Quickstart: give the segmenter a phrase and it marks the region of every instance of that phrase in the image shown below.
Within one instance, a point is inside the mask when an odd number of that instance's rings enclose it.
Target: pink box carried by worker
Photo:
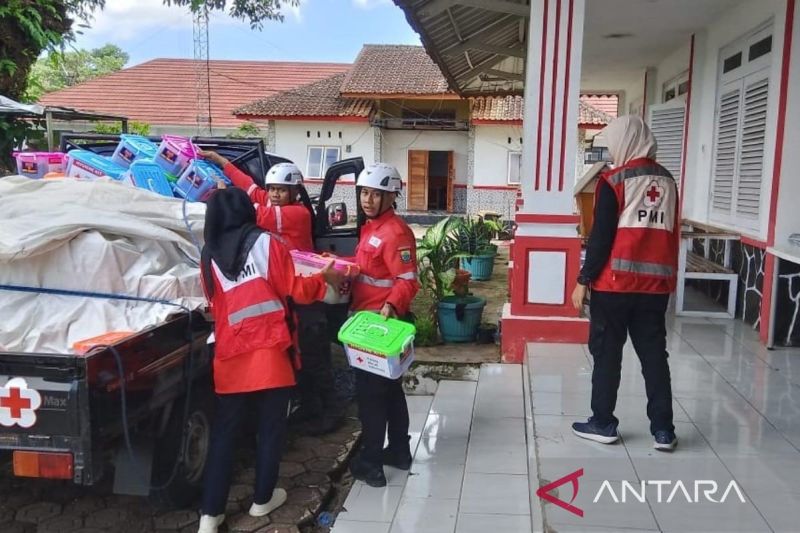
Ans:
[[[327,257],[311,252],[305,252],[297,250],[291,250],[291,254],[295,268],[296,275],[309,276],[318,273],[329,264],[331,260],[334,260],[334,268],[338,270],[347,276],[349,280],[345,282],[338,293],[334,292],[332,288],[329,286],[323,301],[330,304],[340,304],[349,302],[350,296],[351,280],[359,274],[360,270],[356,264],[345,260],[333,257]]]
[[[64,172],[64,158],[65,154],[58,152],[14,152],[13,155],[16,160],[18,174],[29,178],[38,179],[42,178],[46,174],[52,172]]]
[[[185,137],[170,135],[162,135],[162,141],[158,147],[154,160],[160,166],[167,172],[179,177],[188,166],[192,159],[197,158],[197,149],[189,138]]]

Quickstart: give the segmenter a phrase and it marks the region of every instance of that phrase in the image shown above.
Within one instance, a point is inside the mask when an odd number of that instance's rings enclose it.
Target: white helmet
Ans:
[[[399,193],[402,188],[402,179],[397,169],[390,165],[383,163],[375,163],[368,166],[359,174],[356,185],[359,187],[366,187],[394,193]]]
[[[303,176],[296,164],[284,162],[273,165],[268,171],[265,177],[265,185],[272,185],[293,186],[302,185],[303,181]]]

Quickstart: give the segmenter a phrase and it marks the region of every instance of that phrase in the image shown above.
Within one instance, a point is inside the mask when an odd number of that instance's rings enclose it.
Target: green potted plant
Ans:
[[[461,267],[470,272],[472,279],[478,281],[489,280],[492,276],[494,265],[494,260],[497,254],[497,246],[491,242],[493,236],[497,235],[503,228],[497,221],[485,219],[478,217],[472,217],[464,220],[455,230],[456,235],[460,250],[466,256],[461,258]]]
[[[432,302],[432,313],[436,318],[442,338],[445,342],[470,342],[475,339],[486,302],[483,298],[467,294],[465,289],[468,278],[463,272],[457,279],[458,271],[457,264],[465,255],[460,249],[456,234],[459,226],[463,223],[460,219],[449,217],[429,228],[417,248],[417,257],[420,282],[424,290],[430,295]],[[454,294],[454,285],[459,291],[459,295]]]

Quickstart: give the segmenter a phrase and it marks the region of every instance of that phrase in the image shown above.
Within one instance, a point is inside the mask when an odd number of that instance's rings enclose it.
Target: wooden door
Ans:
[[[447,212],[453,212],[454,208],[454,185],[455,179],[454,156],[454,152],[449,150],[448,155],[448,165],[447,188]]]
[[[428,163],[429,153],[425,150],[408,150],[408,171],[407,210],[414,211],[426,211],[428,206]]]

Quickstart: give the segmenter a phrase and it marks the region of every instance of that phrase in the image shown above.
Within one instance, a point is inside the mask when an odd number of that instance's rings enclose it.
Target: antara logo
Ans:
[[[601,484],[591,503],[596,503],[602,499],[610,500],[614,503],[626,503],[634,500],[640,503],[648,501],[660,503],[671,503],[675,501],[695,504],[703,502],[724,503],[733,494],[742,504],[747,502],[738,484],[733,479],[728,483],[724,490],[720,492],[720,486],[715,480],[698,480],[688,483],[679,480],[675,482],[670,480],[642,480],[638,484],[627,481],[620,481],[617,490],[608,479]],[[559,479],[540,487],[536,492],[537,496],[578,516],[584,517],[584,510],[574,505],[579,489],[579,478],[585,474],[582,468]],[[572,495],[569,501],[562,500],[550,492],[567,483],[571,483]]]

